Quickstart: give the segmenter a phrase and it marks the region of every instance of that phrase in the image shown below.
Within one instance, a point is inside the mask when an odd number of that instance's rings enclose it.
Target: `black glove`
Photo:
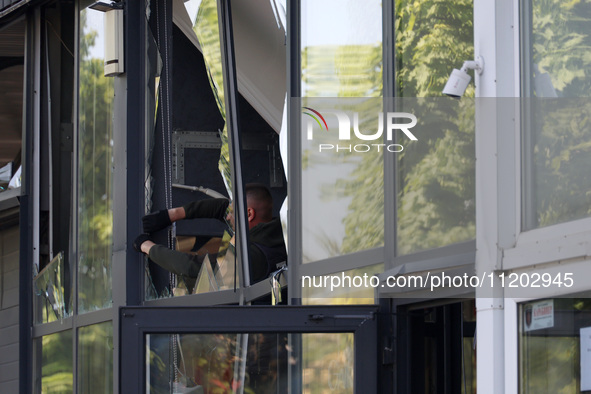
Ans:
[[[144,242],[149,240],[151,241],[150,235],[148,234],[142,233],[135,239],[133,243],[133,247],[136,251],[141,253],[141,246]]]
[[[144,233],[150,234],[162,229],[166,228],[172,224],[168,214],[168,210],[165,209],[146,215],[142,219],[143,225],[143,229]]]

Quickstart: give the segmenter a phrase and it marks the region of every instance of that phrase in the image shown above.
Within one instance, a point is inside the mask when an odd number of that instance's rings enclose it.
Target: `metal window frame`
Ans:
[[[302,180],[301,167],[301,143],[298,133],[291,132],[289,136],[289,182],[288,186],[289,204],[289,223],[290,293],[290,299],[294,303],[301,302],[301,291],[299,278],[303,275],[325,275],[337,273],[356,268],[364,268],[375,264],[384,263],[384,272],[394,271],[402,265],[413,265],[429,268],[429,263],[435,263],[434,269],[441,265],[438,256],[445,255],[444,260],[452,267],[458,259],[464,262],[467,257],[475,263],[476,239],[406,255],[397,255],[397,201],[398,189],[396,180],[398,173],[398,161],[394,155],[384,155],[384,182],[383,186],[384,198],[384,246],[302,264],[302,207],[301,184]],[[300,1],[291,1],[288,10],[288,99],[290,103],[287,116],[289,127],[293,130],[300,130],[298,99],[301,95],[301,68],[300,33],[301,28]],[[384,110],[396,110],[385,106],[395,104],[396,81],[395,76],[396,61],[395,56],[395,0],[382,1],[382,46],[383,70],[383,92]],[[382,292],[377,292],[375,296],[380,297]]]
[[[41,348],[32,343],[47,335],[72,330],[73,388],[78,389],[78,328],[109,322],[113,324],[113,391],[118,394],[119,352],[118,307],[126,304],[139,305],[141,298],[141,282],[125,280],[131,277],[141,278],[140,256],[125,241],[139,234],[143,203],[143,177],[134,177],[132,182],[126,182],[128,173],[140,173],[144,168],[144,114],[143,101],[136,98],[145,95],[144,82],[144,68],[139,66],[144,62],[145,9],[142,2],[127,2],[126,25],[126,40],[135,44],[128,46],[128,67],[137,71],[114,79],[116,93],[114,120],[114,130],[126,129],[128,133],[114,133],[114,168],[113,179],[127,188],[114,188],[114,233],[121,232],[120,236],[114,236],[112,257],[113,271],[113,306],[101,310],[78,313],[78,258],[70,259],[73,269],[73,315],[52,323],[36,324],[32,321],[32,245],[37,245],[28,226],[21,226],[21,262],[20,323],[21,339],[20,352],[20,392],[35,392],[34,378],[40,378],[40,365]],[[34,93],[34,84],[38,84],[41,67],[38,58],[40,41],[38,37],[41,23],[41,8],[37,7],[29,13],[26,41],[27,55],[25,88],[27,93],[24,114],[25,132],[23,141],[24,156],[21,218],[27,224],[38,206],[34,199],[36,177],[32,171],[27,171],[27,167],[32,169],[31,142],[36,134],[35,122],[39,122],[38,101]],[[74,185],[72,189],[72,228],[77,227],[77,189]],[[79,64],[78,45],[75,46],[74,89],[78,91]],[[79,37],[80,28],[79,24],[80,4],[77,0],[74,5],[75,36]],[[78,182],[78,151],[74,149],[72,178],[76,186]],[[70,235],[70,256],[77,256],[77,235],[74,229]],[[73,108],[78,109],[78,93],[73,98]],[[74,146],[78,145],[77,132],[73,132]],[[127,223],[137,223],[137,229]]]
[[[355,392],[378,392],[377,376],[378,372],[377,318],[378,306],[371,306],[335,306],[328,310],[324,307],[309,307],[287,306],[282,307],[264,306],[256,306],[245,308],[241,306],[209,307],[177,307],[173,308],[125,307],[120,309],[122,346],[121,351],[121,381],[120,392],[146,392],[145,365],[137,360],[145,360],[145,334],[172,333],[338,333],[350,332],[354,334],[354,347]],[[202,322],[208,322],[207,327]]]
[[[289,295],[288,304],[293,305],[300,305],[302,292],[298,279],[301,275],[302,255],[302,237],[299,232],[302,228],[302,211],[301,188],[302,179],[301,170],[301,140],[298,132],[288,132],[294,130],[301,130],[299,111],[294,108],[294,98],[301,97],[301,53],[300,49],[301,43],[301,0],[291,0],[287,5],[287,79],[287,114],[288,136],[288,234],[289,274],[288,281]]]

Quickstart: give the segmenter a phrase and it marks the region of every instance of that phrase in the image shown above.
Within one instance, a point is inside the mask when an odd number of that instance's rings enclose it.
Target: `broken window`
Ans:
[[[233,11],[236,69],[238,84],[236,108],[240,133],[238,137],[228,135],[226,99],[222,49],[216,0],[188,1],[183,6],[173,7],[172,48],[165,48],[163,32],[156,29],[159,11],[155,9],[150,12],[150,23],[161,57],[168,50],[170,71],[166,71],[166,59],[163,68],[157,112],[150,172],[153,178],[147,211],[152,212],[215,198],[233,199],[236,195],[233,184],[233,168],[237,168],[243,184],[260,183],[269,188],[273,201],[273,216],[278,216],[286,194],[287,186],[279,148],[279,138],[285,98],[285,63],[284,30],[279,30],[270,3],[264,3],[264,18],[248,9],[248,5],[236,4]],[[166,231],[156,232],[153,236],[156,243],[201,257],[195,257],[197,271],[190,274],[172,273],[160,267],[170,264],[149,264],[146,298],[236,289],[244,284],[242,269],[238,264],[232,226],[218,215],[217,219],[199,219],[178,221]],[[275,63],[261,55],[262,45],[257,42],[259,32],[250,31],[256,21],[272,29],[272,57]],[[257,267],[249,267],[251,282],[261,280],[255,274]],[[232,142],[237,146],[240,158],[231,153]],[[246,211],[232,214],[246,215]]]

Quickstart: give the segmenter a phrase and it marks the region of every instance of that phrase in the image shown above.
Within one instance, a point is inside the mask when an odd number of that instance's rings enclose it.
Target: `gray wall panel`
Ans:
[[[10,363],[4,364],[0,364],[0,381],[9,381],[14,380],[14,376],[18,376],[18,362],[12,362]]]
[[[18,343],[14,343],[16,344],[12,344],[5,346],[0,346],[0,352],[5,360],[6,363],[17,362],[18,362],[19,356],[19,348]],[[2,368],[2,364],[0,364],[0,368]]]
[[[16,226],[0,231],[0,355],[0,393],[18,393],[19,362],[19,310],[18,306],[19,296],[19,228]]]
[[[18,329],[18,325],[14,325],[9,327],[0,329],[0,347],[16,343],[18,343],[18,335],[19,331]],[[0,354],[0,364],[2,364],[4,360],[5,355]]]
[[[10,289],[4,289],[3,297],[2,302],[2,309],[5,309],[13,307],[18,307],[19,303],[19,298],[18,285],[16,288]],[[16,323],[18,324],[18,320]]]
[[[19,388],[18,385],[18,380],[13,380],[4,382],[0,382],[0,393],[18,393]]]
[[[18,307],[13,307],[9,308],[0,310],[0,329],[15,325],[18,325],[19,309]]]

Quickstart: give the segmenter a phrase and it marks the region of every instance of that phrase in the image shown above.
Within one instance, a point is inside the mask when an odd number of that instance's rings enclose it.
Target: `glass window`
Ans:
[[[302,87],[302,123],[304,128],[315,127],[314,131],[302,133],[302,227],[304,263],[377,247],[383,246],[383,152],[369,152],[360,144],[366,142],[358,138],[342,142],[336,137],[338,128],[334,111],[347,112],[352,121],[354,110],[360,117],[359,127],[373,129],[378,127],[378,113],[383,106],[381,98],[383,90],[382,69],[382,7],[379,1],[362,2],[346,1],[302,1],[301,73]],[[343,97],[377,97],[361,102],[352,99],[318,99],[318,97],[332,98]],[[332,145],[332,149],[319,150],[320,144]],[[326,25],[326,15],[330,15],[330,29]]]
[[[354,380],[354,333],[318,333],[308,334],[245,333],[241,334],[150,334],[146,336],[146,373],[148,385],[147,392],[152,393],[168,392],[172,388],[174,392],[193,392],[216,393],[239,391],[247,393],[286,393],[290,384],[288,378],[288,364],[299,364],[301,368],[301,391],[305,393],[326,392],[352,393]]]
[[[523,228],[527,230],[590,216],[591,196],[591,181],[587,175],[587,170],[591,164],[591,149],[588,143],[591,137],[591,131],[587,125],[587,118],[591,105],[587,99],[591,94],[591,79],[589,49],[591,42],[591,6],[585,2],[572,2],[532,0],[521,2],[522,26],[522,96],[526,97],[523,101],[523,171],[522,175],[523,193]]]
[[[153,230],[154,242],[170,247],[166,251],[159,247],[150,252],[151,265],[146,297],[151,298],[205,293],[221,290],[233,290],[242,286],[250,279],[250,283],[261,281],[286,261],[280,221],[276,220],[286,194],[286,181],[279,153],[279,134],[285,98],[285,34],[279,30],[270,3],[240,2],[232,11],[236,58],[235,71],[239,79],[238,92],[229,92],[224,85],[223,61],[218,8],[215,0],[193,0],[184,3],[185,7],[174,7],[175,18],[172,28],[172,48],[165,45],[168,41],[160,32],[158,39],[160,51],[171,57],[172,71],[165,70],[160,93],[163,105],[158,108],[151,173],[155,186],[148,196],[150,211],[181,206],[185,207],[186,218],[199,220],[177,220],[174,227],[167,226],[168,233]],[[234,217],[240,217],[251,231],[248,252],[241,248],[242,234],[234,238]],[[241,209],[232,179],[241,179],[245,189],[247,209]],[[250,254],[249,279],[236,265],[238,260],[248,261],[242,253]],[[156,9],[149,22],[153,33],[158,31],[159,20]],[[229,130],[225,120],[236,114],[238,130]],[[270,194],[270,202],[265,192],[251,188],[254,183],[266,186]],[[235,108],[225,108],[231,97],[237,99]],[[209,298],[227,302],[228,293]],[[170,197],[166,184],[172,177]],[[231,200],[227,210],[222,199]],[[241,173],[232,178],[232,172],[235,168]],[[170,177],[166,168],[169,164],[172,168]],[[170,153],[164,140],[170,141]],[[246,223],[246,215],[254,213],[249,219]]]
[[[352,0],[334,0],[316,1],[304,0],[301,4],[302,9],[301,16],[301,61],[302,97],[381,97],[383,92],[382,69],[382,2],[374,0],[361,2]]]
[[[302,334],[301,338],[302,346],[302,392],[308,393],[327,392],[354,393],[355,372],[354,333],[340,333],[336,334],[320,333],[313,334]]]
[[[112,149],[114,87],[112,78],[104,77],[103,20],[105,13],[90,9],[83,9],[80,13],[78,117],[78,288],[78,312],[85,312],[110,307],[112,303],[111,278],[112,250],[112,174],[113,160]]]
[[[519,313],[519,323],[520,393],[577,393],[591,389],[587,382],[582,382],[581,376],[588,374],[589,365],[581,363],[582,358],[581,351],[589,353],[589,347],[591,324],[591,300],[587,298],[578,298],[574,299],[553,299],[541,300],[520,304]]]
[[[113,328],[112,321],[80,328],[78,332],[79,337],[78,354],[78,392],[89,393],[111,393],[113,390]]]
[[[148,22],[151,29],[149,40],[152,50],[150,57],[156,64],[164,53],[171,57],[172,71],[164,68],[163,79],[157,83],[157,94],[162,103],[156,107],[155,131],[148,136],[153,146],[149,161],[150,183],[155,185],[146,194],[147,210],[153,212],[166,208],[185,206],[191,202],[232,197],[232,185],[228,133],[225,124],[226,114],[218,13],[216,0],[193,0],[185,3],[185,7],[174,7],[174,21],[170,46],[158,15],[159,9],[154,9]],[[223,202],[210,209],[194,206],[188,217],[151,234],[153,241],[160,245],[152,252],[147,274],[145,298],[149,299],[225,290],[240,287],[239,270],[235,269],[234,241],[229,224],[217,214],[224,211]]]
[[[36,342],[38,346],[41,342],[41,388],[36,392],[47,393],[69,393],[74,392],[73,388],[72,337],[72,330],[68,330],[62,332],[45,336]]]
[[[192,392],[217,393],[238,391],[248,393],[264,393],[287,392],[287,363],[288,357],[287,334],[272,334],[252,333],[250,334],[152,334],[146,336],[147,361],[146,370],[149,386],[147,392],[152,393],[169,392],[171,386],[174,392]]]
[[[418,142],[406,144],[404,151],[397,154],[397,253],[401,255],[439,247],[470,240],[475,238],[475,164],[473,83],[468,88],[462,100],[441,98],[441,92],[453,67],[459,68],[463,62],[474,58],[473,37],[473,1],[433,2],[403,0],[396,2],[395,19],[396,95],[404,99],[395,101],[397,110],[412,113],[419,119],[417,134]]]
[[[340,99],[304,98],[302,104],[302,217],[303,259],[306,263],[382,246],[384,242],[384,210],[383,155],[396,153],[387,152],[381,136],[376,136],[383,131],[380,126],[382,99],[373,98],[361,99],[344,98]],[[344,118],[345,128],[349,132],[349,122],[354,122],[364,134],[372,135],[371,142],[351,133],[350,139],[342,140],[340,134],[341,122]],[[394,152],[399,148],[392,144],[388,144]]]

